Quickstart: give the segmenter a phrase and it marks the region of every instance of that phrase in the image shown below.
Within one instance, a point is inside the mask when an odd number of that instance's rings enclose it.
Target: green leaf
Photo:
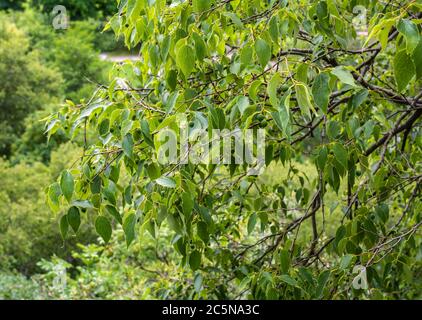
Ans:
[[[256,80],[250,85],[249,92],[249,97],[254,101],[256,101],[258,97],[258,90],[261,85],[262,85],[262,81],[260,80]]]
[[[406,88],[410,81],[416,73],[415,66],[411,57],[407,54],[406,49],[404,49],[397,52],[394,58],[393,62],[394,74],[397,86],[398,92],[403,92]]]
[[[240,61],[242,65],[243,66],[247,66],[252,64],[253,62],[253,48],[250,46],[245,46],[241,51],[240,57]]]
[[[110,215],[113,216],[116,221],[120,224],[122,224],[122,218],[120,214],[117,209],[113,206],[111,205],[107,205],[105,208]]]
[[[210,9],[211,6],[213,2],[213,0],[192,0],[192,5],[195,12],[200,13],[201,13],[209,9]]]
[[[287,274],[289,270],[291,261],[290,256],[290,254],[288,250],[287,250],[284,249],[280,251],[280,268],[282,273]]]
[[[312,88],[312,92],[316,105],[322,110],[324,114],[327,114],[328,105],[329,101],[329,97],[331,93],[331,89],[329,84],[330,78],[330,76],[326,73],[319,73],[315,79]]]
[[[280,280],[288,284],[288,285],[296,287],[297,285],[297,281],[288,275],[284,274],[280,276]]]
[[[67,217],[68,224],[69,224],[76,234],[80,226],[81,222],[79,209],[78,208],[73,206],[68,210]]]
[[[338,122],[336,121],[329,121],[327,124],[327,133],[328,137],[334,140],[335,139],[338,137],[341,131],[341,128]]]
[[[308,87],[304,84],[303,83],[299,83],[295,85],[297,101],[303,115],[309,117],[307,118],[311,118],[311,111],[313,108],[310,98],[309,91]]]
[[[202,221],[199,221],[197,225],[197,231],[198,235],[202,241],[206,244],[208,243],[210,238],[209,237],[208,227],[206,223]]]
[[[128,248],[135,238],[135,231],[136,219],[136,215],[132,212],[128,212],[130,213],[126,214],[123,220],[123,228],[125,235],[126,241]]]
[[[131,134],[127,134],[123,139],[122,146],[124,153],[127,157],[132,158],[133,156],[133,151],[134,143],[133,138]]]
[[[275,73],[269,82],[268,81],[267,91],[269,98],[270,102],[274,108],[278,108],[279,106],[279,100],[277,96],[277,89],[281,82],[281,77],[279,73]]]
[[[250,105],[249,98],[245,96],[241,96],[237,98],[239,99],[238,100],[236,104],[242,116],[246,110]]]
[[[177,50],[176,57],[176,63],[185,76],[187,78],[192,72],[195,66],[195,50],[192,46],[188,45],[183,45]]]
[[[330,274],[330,270],[325,270],[319,275],[318,280],[318,284],[316,290],[316,298],[318,299],[322,298],[324,290],[325,287],[329,279],[331,272]]]
[[[257,217],[256,213],[253,213],[249,218],[247,227],[248,233],[249,234],[251,234],[253,231],[256,225],[257,221]]]
[[[48,189],[48,196],[47,201],[49,206],[52,211],[56,213],[59,211],[60,211],[59,200],[59,196],[62,194],[60,186],[58,183],[53,183]]]
[[[223,12],[224,16],[228,17],[233,23],[234,24],[239,28],[243,28],[244,27],[243,23],[237,14],[232,12]]]
[[[112,228],[110,223],[108,219],[103,216],[98,216],[95,222],[95,224],[96,232],[101,236],[105,243],[108,243],[111,237],[112,232]]]
[[[360,91],[353,95],[352,100],[352,105],[355,109],[359,107],[367,98],[369,93],[368,90],[364,89],[360,90]]]
[[[383,223],[386,223],[388,221],[389,217],[389,208],[387,204],[383,203],[381,204],[375,208],[375,212],[376,214],[380,219]]]
[[[353,76],[350,71],[341,66],[339,66],[332,70],[331,73],[337,77],[342,83],[352,86],[357,86],[353,77]]]
[[[147,120],[146,119],[142,119],[141,122],[141,131],[146,143],[153,148],[155,148],[155,147],[152,136],[151,135],[149,124]]]
[[[269,61],[270,61],[272,53],[271,52],[271,48],[266,41],[262,39],[258,39],[255,43],[255,49],[258,59],[259,62],[262,67],[265,68]]]
[[[169,70],[166,77],[166,82],[170,90],[173,91],[176,89],[177,83],[177,71],[175,70]]]
[[[61,176],[60,185],[62,193],[69,203],[71,200],[73,195],[74,189],[74,179],[71,173],[67,170],[66,170],[64,171],[63,171]]]
[[[207,47],[205,42],[198,34],[194,32],[192,35],[193,39],[194,39],[195,45],[196,56],[200,62],[204,60],[204,59],[207,55]]]
[[[61,235],[63,239],[63,241],[66,237],[68,232],[69,226],[67,218],[67,215],[63,215],[60,220],[60,229]]]
[[[161,172],[160,168],[157,164],[153,163],[150,163],[146,168],[147,173],[148,177],[152,180],[156,180],[157,179],[161,176]]]
[[[417,26],[412,21],[405,19],[401,19],[398,24],[397,29],[401,34],[403,34],[406,40],[406,44],[407,52],[408,54],[412,54],[415,49],[418,45],[420,38],[420,33]]]
[[[309,65],[305,63],[301,63],[297,68],[296,73],[296,77],[295,75],[296,80],[305,84],[309,83],[308,82],[308,73]]]
[[[416,68],[416,80],[420,80],[418,79],[422,78],[422,36],[421,39],[419,41],[418,45],[415,49],[413,53],[413,58],[414,64]]]
[[[343,256],[340,262],[340,268],[344,270],[348,268],[353,258],[353,255],[348,254],[344,256]]]
[[[290,100],[291,90],[289,89],[280,100],[278,108],[278,112],[275,112],[271,113],[274,120],[281,131],[286,133],[288,136],[288,128],[290,120]]]
[[[194,202],[190,193],[184,192],[182,195],[182,201],[183,211],[185,215],[185,216],[190,217],[191,214],[194,207]]]
[[[189,261],[190,266],[193,271],[194,271],[198,270],[201,264],[201,254],[199,251],[195,250],[190,254]]]
[[[304,267],[300,267],[299,270],[299,275],[302,280],[307,283],[313,286],[314,286],[314,281],[312,273],[306,268]]]
[[[100,123],[99,128],[99,132],[101,136],[104,136],[108,134],[109,132],[109,126],[110,122],[109,119],[105,119]]]
[[[271,38],[272,39],[274,43],[279,43],[280,39],[279,38],[279,31],[278,22],[278,18],[275,14],[271,19],[269,23],[269,31]]]
[[[328,155],[328,150],[326,146],[322,146],[320,149],[317,159],[317,163],[319,170],[323,171],[325,167],[327,161]]]
[[[202,274],[197,274],[194,279],[194,285],[195,291],[199,293],[201,291],[203,279],[201,275]]]
[[[333,147],[333,151],[336,159],[347,171],[348,165],[348,155],[347,151],[342,144],[338,143],[336,143]]]
[[[210,106],[209,109],[209,117],[210,121],[209,122],[214,129],[224,129],[226,124],[225,122],[226,120],[224,112],[225,111],[221,108],[215,108],[214,106]],[[238,97],[234,99],[237,100],[236,107],[238,107],[237,103],[239,102],[239,97]],[[245,101],[244,99],[241,103],[242,103],[246,102]]]
[[[175,188],[176,186],[176,185],[175,181],[170,178],[166,177],[163,176],[155,180],[156,183],[161,186],[168,188]]]

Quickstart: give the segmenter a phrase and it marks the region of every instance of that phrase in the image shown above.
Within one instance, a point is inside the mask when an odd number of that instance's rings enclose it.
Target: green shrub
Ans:
[[[36,265],[41,258],[48,258],[54,254],[65,259],[70,257],[69,253],[74,248],[76,243],[75,239],[71,239],[64,244],[58,229],[58,217],[51,213],[45,203],[44,186],[55,179],[63,168],[74,160],[79,153],[78,148],[70,144],[64,144],[53,152],[50,167],[38,162],[30,163],[20,163],[11,167],[8,162],[0,159],[0,175],[2,179],[2,187],[0,191],[0,237],[0,269],[14,269],[29,275],[37,270]],[[91,232],[84,228],[78,233],[78,241],[83,243],[89,240],[94,240]]]
[[[0,272],[0,300],[37,300],[42,298],[39,284],[33,279],[27,279],[24,275],[11,273]]]

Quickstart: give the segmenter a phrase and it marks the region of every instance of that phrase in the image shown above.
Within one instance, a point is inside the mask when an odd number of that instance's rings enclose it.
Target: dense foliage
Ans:
[[[54,70],[47,68],[40,63],[39,53],[36,51],[29,51],[29,42],[24,33],[17,29],[15,25],[9,23],[2,19],[0,22],[0,39],[1,43],[0,54],[0,78],[8,80],[0,82],[0,104],[2,108],[2,112],[0,115],[0,154],[10,155],[12,142],[24,131],[23,119],[30,113],[43,107],[43,104],[54,102],[51,97],[57,97],[60,93],[61,81],[61,76]],[[57,99],[55,103],[59,103]]]
[[[119,2],[119,10],[107,26],[123,37],[128,48],[140,46],[140,60],[115,66],[109,85],[100,85],[85,103],[70,102],[59,112],[51,116],[48,125],[49,136],[61,131],[73,137],[88,137],[80,162],[64,171],[47,192],[47,200],[52,210],[60,215],[60,228],[64,238],[93,218],[96,231],[108,243],[115,229],[123,229],[127,246],[151,236],[159,240],[166,236],[165,227],[169,227],[174,235],[167,242],[180,256],[180,267],[193,270],[192,283],[200,276],[203,281],[192,297],[225,298],[287,299],[294,298],[421,298],[421,206],[420,197],[421,169],[421,142],[420,121],[422,102],[421,82],[422,50],[420,1],[355,1],[349,0],[305,1],[221,0],[163,1],[129,0]],[[158,132],[167,127],[179,131],[179,116],[187,116],[191,134],[196,129],[266,129],[266,161],[271,179],[287,172],[281,181],[250,175],[244,165],[213,165],[193,162],[164,165],[156,160],[162,141]],[[355,265],[366,272],[369,290],[352,287]],[[303,169],[298,169],[298,163],[309,164]]]
[[[0,9],[24,9],[26,3],[46,13],[51,13],[56,5],[64,5],[71,14],[71,19],[85,20],[92,18],[99,18],[114,14],[116,6],[113,1],[103,0],[92,0],[88,1],[82,0],[67,0],[63,1],[45,0],[31,0],[27,1],[19,0],[0,0]]]
[[[63,1],[71,21],[68,30],[56,30],[52,27],[54,0],[0,1],[0,22],[0,271],[0,299],[213,299],[217,298],[294,299],[422,299],[421,192],[421,142],[422,77],[421,0],[400,1],[338,0],[313,1],[261,0],[176,0]],[[265,130],[265,170],[252,173],[250,164],[211,164],[184,157],[184,152],[205,152],[197,143],[198,131],[209,135],[212,129],[240,130],[258,135],[258,129]],[[161,150],[169,141],[161,134],[171,128],[179,141],[187,132],[189,145],[177,144],[177,162],[163,163]],[[114,51],[102,56],[139,54],[136,60],[114,64],[100,60],[100,52]],[[210,143],[212,153],[225,150],[224,142]],[[254,138],[253,154],[259,154],[259,138]],[[122,42],[131,50],[121,51]],[[359,289],[367,280],[368,288]]]
[[[64,244],[57,228],[57,218],[49,210],[45,202],[44,190],[46,186],[56,179],[68,163],[75,160],[80,154],[81,148],[72,144],[64,144],[68,139],[63,135],[58,134],[47,142],[43,119],[58,109],[58,105],[67,97],[79,101],[96,86],[92,83],[103,82],[108,65],[99,59],[99,51],[94,47],[95,29],[89,22],[75,22],[66,33],[56,33],[46,16],[39,12],[27,8],[23,11],[15,12],[0,12],[0,102],[0,172],[2,184],[0,192],[0,272],[13,270],[29,275],[41,270],[37,265],[40,259],[48,259],[55,254],[64,259],[69,259],[78,242],[83,243],[92,242],[96,238],[89,229],[80,233],[79,237]]]

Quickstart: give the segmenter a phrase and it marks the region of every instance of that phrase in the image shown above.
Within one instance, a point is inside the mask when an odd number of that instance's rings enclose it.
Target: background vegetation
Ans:
[[[51,24],[53,0],[12,1],[0,0],[0,80],[0,132],[0,299],[422,299],[421,193],[421,83],[422,49],[420,1],[263,1],[259,0],[127,1],[63,1],[72,19],[69,30],[54,30]],[[194,128],[204,119],[213,128],[267,129],[267,169],[259,177],[246,176],[244,166],[211,166],[190,164],[174,168],[153,162],[159,143],[155,132],[166,125],[177,129],[176,114],[186,114]],[[354,265],[365,265],[369,289],[360,291],[352,287]],[[139,59],[115,64],[100,59],[100,53],[128,54],[135,51]],[[356,9],[358,5],[366,9],[364,19]]]

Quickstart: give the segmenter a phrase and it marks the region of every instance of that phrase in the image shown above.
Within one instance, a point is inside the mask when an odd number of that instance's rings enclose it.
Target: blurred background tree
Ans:
[[[1,108],[0,121],[0,154],[4,155],[8,157],[11,155],[11,146],[18,136],[24,132],[24,119],[33,112],[42,108],[47,104],[59,102],[58,98],[62,93],[62,76],[55,68],[51,68],[41,62],[39,50],[30,50],[28,36],[26,35],[13,24],[1,18],[0,25],[0,78],[7,80],[0,83],[0,104]]]

